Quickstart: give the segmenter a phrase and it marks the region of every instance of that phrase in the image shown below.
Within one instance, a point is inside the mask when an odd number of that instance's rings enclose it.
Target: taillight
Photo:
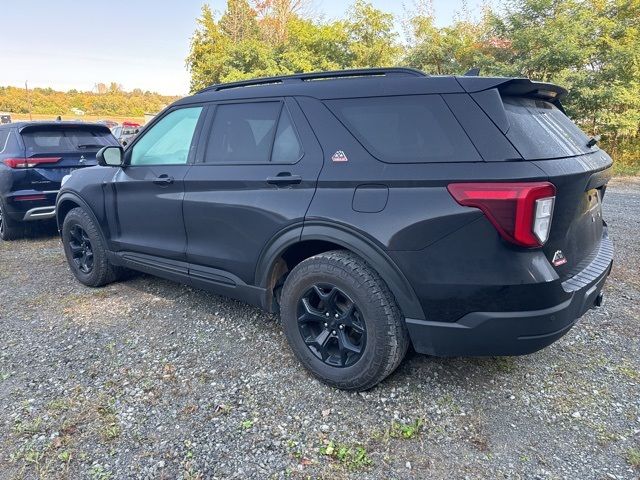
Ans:
[[[27,168],[35,167],[40,164],[46,164],[55,163],[62,159],[59,157],[40,157],[38,158],[12,158],[4,159],[3,163],[7,166],[14,169]]]
[[[548,240],[551,223],[556,190],[553,184],[545,182],[513,183],[457,183],[448,185],[448,190],[457,202],[462,205],[481,209],[503,238],[518,245],[526,247],[540,247]]]

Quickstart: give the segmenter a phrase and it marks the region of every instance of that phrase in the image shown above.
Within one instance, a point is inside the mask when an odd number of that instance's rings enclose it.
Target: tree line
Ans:
[[[343,19],[327,21],[314,14],[311,0],[228,0],[224,12],[213,12],[207,3],[202,7],[186,62],[191,74],[191,90],[195,91],[211,84],[264,76],[323,70],[388,66],[408,66],[418,68],[430,74],[462,74],[472,68],[480,68],[482,75],[521,76],[562,85],[571,92],[564,102],[567,113],[589,134],[602,136],[602,142],[616,160],[618,172],[637,173],[640,169],[640,0],[506,0],[492,7],[485,6],[480,16],[471,16],[463,0],[461,9],[451,24],[442,28],[437,25],[431,0],[419,0],[400,18],[376,8],[364,0],[355,0]]]
[[[129,116],[140,117],[147,113],[156,113],[164,107],[180,97],[165,96],[155,93],[138,89],[128,92],[123,91],[122,87],[114,82],[103,93],[86,92],[75,90],[70,90],[66,92],[57,91],[50,88],[35,88],[28,91],[24,88],[12,87],[0,87],[0,111],[25,114],[31,112],[39,114],[67,115],[74,109],[83,110],[87,115],[102,116]]]

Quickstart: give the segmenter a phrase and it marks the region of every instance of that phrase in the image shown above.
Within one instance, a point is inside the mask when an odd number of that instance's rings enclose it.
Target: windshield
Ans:
[[[524,159],[531,160],[558,158],[580,155],[594,151],[595,147],[588,147],[589,137],[561,111],[551,103],[542,100],[516,97],[503,97],[503,102],[510,125],[506,136],[518,150]]]

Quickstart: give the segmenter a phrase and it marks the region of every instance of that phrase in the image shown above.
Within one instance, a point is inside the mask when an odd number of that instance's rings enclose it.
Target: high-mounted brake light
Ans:
[[[500,183],[456,183],[448,185],[448,190],[457,202],[462,205],[481,209],[503,238],[511,242],[524,247],[540,247],[548,240],[550,230],[556,191],[553,184],[546,182],[514,182]]]
[[[12,158],[4,159],[3,163],[7,166],[14,169],[27,168],[31,168],[41,164],[46,164],[55,163],[62,159],[59,157],[39,157],[37,158]]]

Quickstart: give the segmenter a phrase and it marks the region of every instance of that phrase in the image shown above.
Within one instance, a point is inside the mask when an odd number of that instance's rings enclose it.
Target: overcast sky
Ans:
[[[0,85],[23,86],[27,79],[30,87],[49,87],[59,90],[91,90],[96,83],[118,82],[127,90],[138,88],[174,95],[183,95],[188,92],[189,75],[184,65],[189,43],[203,0],[160,1],[156,0],[111,0],[106,2],[69,0],[23,0],[9,2],[2,7],[0,37]],[[330,0],[315,0],[313,11],[327,19],[341,18],[352,1]],[[437,22],[441,25],[449,24],[463,1],[434,0]],[[413,1],[369,0],[376,7],[400,16],[403,14],[403,5],[413,5]],[[213,0],[208,2],[214,10],[223,11],[226,0]],[[471,10],[477,13],[482,0],[468,0]]]

